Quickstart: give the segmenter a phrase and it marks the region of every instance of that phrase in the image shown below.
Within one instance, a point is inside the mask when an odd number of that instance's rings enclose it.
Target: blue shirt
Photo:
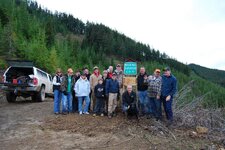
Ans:
[[[176,93],[177,89],[177,81],[175,77],[171,74],[171,75],[167,77],[168,76],[163,75],[162,78],[162,82],[161,95],[164,96],[168,96],[168,95],[172,96]]]
[[[113,93],[119,93],[119,82],[116,80],[110,79],[106,81],[106,86],[105,91],[106,89],[106,94]]]

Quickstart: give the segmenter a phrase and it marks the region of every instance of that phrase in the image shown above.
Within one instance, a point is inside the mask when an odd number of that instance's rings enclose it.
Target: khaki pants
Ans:
[[[117,104],[118,106],[119,111],[121,108],[122,110],[122,98],[123,92],[123,88],[120,88],[120,97],[117,103],[119,104]]]
[[[109,93],[108,108],[108,116],[110,113],[111,115],[113,111],[114,112],[117,106],[117,93]]]
[[[92,90],[91,97],[91,103],[90,110],[93,111],[94,111],[95,106],[96,102],[96,98],[94,92],[94,90]]]

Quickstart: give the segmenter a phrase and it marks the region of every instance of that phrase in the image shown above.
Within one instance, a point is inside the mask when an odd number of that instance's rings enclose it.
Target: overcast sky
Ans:
[[[40,5],[52,11],[65,12],[71,14],[76,18],[78,18],[86,23],[86,21],[98,23],[102,23],[140,42],[148,44],[153,48],[160,50],[160,52],[165,52],[170,56],[184,63],[195,63],[207,67],[225,70],[225,0],[36,0]]]

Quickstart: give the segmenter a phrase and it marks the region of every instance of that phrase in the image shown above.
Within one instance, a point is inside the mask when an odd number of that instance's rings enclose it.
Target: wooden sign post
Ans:
[[[137,91],[137,62],[129,60],[130,61],[126,61],[124,64],[124,70],[123,85],[123,91],[125,91],[127,87],[127,85],[132,85],[134,91]]]

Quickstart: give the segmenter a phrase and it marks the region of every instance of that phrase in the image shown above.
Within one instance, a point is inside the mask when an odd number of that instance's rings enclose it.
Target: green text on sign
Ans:
[[[124,74],[127,75],[137,75],[137,63],[135,62],[125,62],[124,65]]]

